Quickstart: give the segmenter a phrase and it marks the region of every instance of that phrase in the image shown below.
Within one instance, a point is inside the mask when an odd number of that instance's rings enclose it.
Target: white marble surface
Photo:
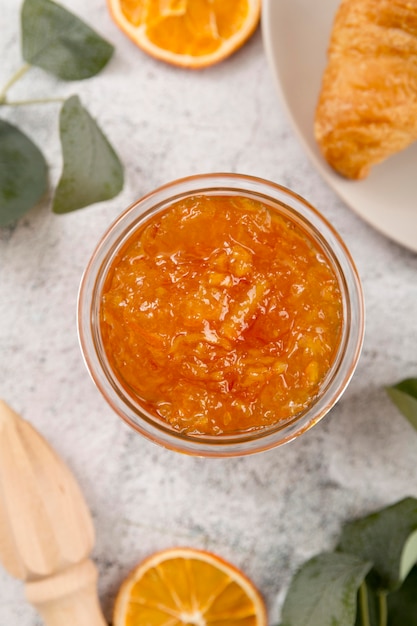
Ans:
[[[417,492],[417,435],[389,402],[382,387],[404,377],[417,375],[417,256],[376,233],[339,200],[313,169],[297,140],[274,90],[259,30],[243,49],[221,65],[196,73],[170,67],[145,56],[111,23],[104,0],[68,0],[64,2],[116,45],[116,55],[99,76],[82,83],[63,83],[34,68],[13,90],[14,97],[78,94],[111,139],[126,167],[125,189],[118,198],[63,217],[50,213],[51,194],[14,227],[0,230],[0,396],[38,428],[68,463],[79,480],[93,514],[97,537],[94,556],[100,571],[100,596],[105,613],[110,621],[113,597],[123,577],[135,563],[155,550],[179,544],[211,549],[245,570],[265,596],[271,624],[278,620],[281,601],[292,572],[300,563],[317,552],[331,548],[342,521]],[[191,173],[227,171],[257,175],[284,184],[314,203],[342,234],[358,265],[366,296],[367,330],[363,353],[357,372],[341,401],[320,424],[297,441],[269,452],[240,459],[215,460],[186,457],[158,447],[130,431],[104,402],[85,371],[77,341],[74,310],[79,282],[84,267],[101,233],[123,208],[156,186]],[[57,127],[57,105],[1,109],[1,117],[22,127],[44,149],[50,166],[51,187],[57,182],[61,166]],[[0,84],[4,83],[21,64],[19,45],[19,1],[0,0]],[[0,625],[36,626],[41,622],[23,599],[23,586],[0,569]]]

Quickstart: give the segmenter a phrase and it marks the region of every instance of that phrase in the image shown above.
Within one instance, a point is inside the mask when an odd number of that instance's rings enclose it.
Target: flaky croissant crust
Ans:
[[[324,73],[315,118],[314,131],[316,139],[325,158],[332,167],[346,178],[359,179],[366,177],[371,167],[408,146],[417,139],[417,0],[342,0],[334,21],[328,52],[328,63]]]

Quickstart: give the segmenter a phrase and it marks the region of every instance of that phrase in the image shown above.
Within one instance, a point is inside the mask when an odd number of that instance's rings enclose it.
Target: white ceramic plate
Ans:
[[[326,163],[320,154],[313,135],[313,121],[322,75],[326,62],[326,51],[334,15],[341,0],[263,0],[262,23],[265,50],[278,90],[296,130],[310,157],[320,173],[329,184],[348,205],[370,224],[388,237],[417,252],[417,143],[375,167],[367,179],[363,181],[348,181],[336,174]]]

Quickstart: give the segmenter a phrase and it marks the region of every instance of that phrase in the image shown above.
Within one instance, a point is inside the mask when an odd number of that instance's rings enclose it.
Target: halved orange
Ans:
[[[261,0],[108,0],[109,10],[116,24],[144,51],[159,59],[175,65],[192,68],[202,68],[218,62],[226,58],[242,45],[254,31],[259,21],[261,8]]]
[[[267,626],[266,610],[262,598],[253,584],[241,571],[214,554],[189,548],[175,548],[156,553],[137,566],[122,584],[116,599],[113,626],[204,626],[212,624],[218,626]]]

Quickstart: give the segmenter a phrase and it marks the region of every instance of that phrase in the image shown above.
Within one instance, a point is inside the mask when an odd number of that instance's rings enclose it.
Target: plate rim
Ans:
[[[323,179],[337,196],[358,216],[366,223],[385,237],[399,245],[413,252],[417,252],[417,235],[415,242],[411,242],[369,217],[366,212],[362,212],[338,184],[339,177],[322,158],[313,151],[294,114],[291,107],[281,79],[281,67],[276,62],[276,57],[274,49],[271,27],[272,20],[271,15],[275,7],[281,2],[290,2],[294,0],[263,0],[261,27],[264,50],[270,70],[274,80],[275,88],[292,128],[311,162]],[[362,181],[351,181],[357,185]],[[417,205],[416,207],[416,221],[417,219]]]

